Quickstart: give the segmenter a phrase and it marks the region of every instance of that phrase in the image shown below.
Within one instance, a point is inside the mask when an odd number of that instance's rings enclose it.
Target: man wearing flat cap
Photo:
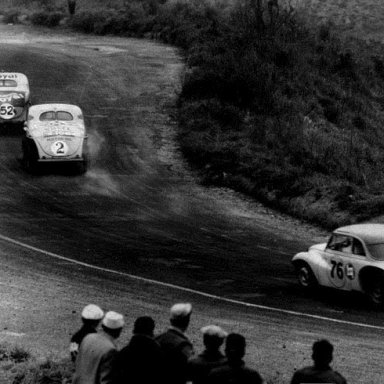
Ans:
[[[219,367],[225,364],[227,360],[223,353],[219,350],[227,334],[221,327],[214,325],[209,325],[202,328],[201,331],[203,335],[203,342],[206,349],[196,357],[189,360],[188,365],[188,375],[193,384],[206,384],[208,375],[213,368]]]
[[[113,381],[113,366],[115,358],[117,354],[116,340],[120,335],[125,322],[122,315],[115,312],[111,311],[106,313],[102,321],[102,331],[98,333],[93,333],[86,336],[82,342],[79,349],[79,353],[76,360],[76,367],[73,380],[73,384],[111,384]]]
[[[81,328],[73,335],[70,341],[70,350],[71,358],[73,362],[75,361],[78,353],[79,347],[82,341],[88,334],[97,332],[97,328],[104,315],[104,313],[100,307],[93,304],[89,304],[82,310],[81,317],[83,324]]]
[[[189,359],[193,353],[193,347],[191,342],[185,334],[185,332],[188,328],[192,311],[192,305],[188,303],[179,303],[172,306],[170,312],[170,321],[171,327],[165,332],[159,335],[156,339],[160,346],[164,354],[165,365],[164,369],[166,374],[165,382],[169,384],[185,384],[187,381],[187,364]]]

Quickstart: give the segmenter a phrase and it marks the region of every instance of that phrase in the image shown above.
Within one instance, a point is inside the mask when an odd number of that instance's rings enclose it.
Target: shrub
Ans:
[[[53,27],[57,26],[64,17],[64,14],[60,12],[40,11],[42,12],[37,12],[32,14],[30,17],[31,22],[35,25],[39,25],[49,27]]]
[[[3,11],[3,15],[4,17],[3,22],[9,24],[15,24],[19,22],[20,11],[16,9],[11,9],[4,12]]]

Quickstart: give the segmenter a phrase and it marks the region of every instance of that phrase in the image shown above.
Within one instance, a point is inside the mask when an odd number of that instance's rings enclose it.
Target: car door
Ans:
[[[324,252],[324,258],[326,267],[323,273],[323,279],[324,285],[333,287],[345,290],[358,289],[358,284],[357,273],[365,262],[365,250],[360,240],[352,236],[342,234],[334,233],[331,237]]]

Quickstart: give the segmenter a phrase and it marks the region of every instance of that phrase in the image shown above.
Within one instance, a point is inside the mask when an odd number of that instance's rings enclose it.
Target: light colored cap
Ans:
[[[192,305],[189,303],[177,303],[172,306],[170,312],[171,319],[172,319],[189,316],[191,314],[192,310]]]
[[[104,314],[104,313],[100,307],[96,305],[92,304],[88,304],[90,305],[85,306],[83,310],[82,311],[81,316],[83,319],[90,320],[100,320],[103,318]]]
[[[202,328],[201,327],[201,332],[205,335],[214,336],[220,338],[224,338],[229,334],[220,327],[215,325],[209,325]]]
[[[110,329],[118,329],[123,327],[124,325],[124,320],[123,315],[113,311],[108,311],[105,315],[103,319],[102,324],[106,327]]]

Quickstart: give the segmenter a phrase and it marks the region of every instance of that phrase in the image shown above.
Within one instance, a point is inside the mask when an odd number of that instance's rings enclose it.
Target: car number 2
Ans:
[[[14,108],[11,104],[7,103],[5,103],[0,106],[0,117],[4,119],[10,119],[14,117],[15,116],[15,112]]]
[[[66,155],[67,151],[68,151],[68,147],[66,143],[62,141],[56,141],[52,144],[51,149],[55,156],[62,156]]]

